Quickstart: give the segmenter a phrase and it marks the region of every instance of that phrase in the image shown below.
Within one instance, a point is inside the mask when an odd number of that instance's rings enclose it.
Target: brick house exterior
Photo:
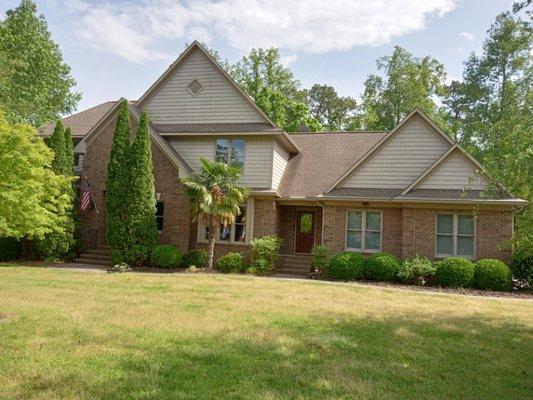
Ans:
[[[206,247],[203,228],[191,219],[188,199],[180,179],[198,170],[200,157],[236,162],[232,157],[243,164],[242,183],[251,188],[252,194],[244,208],[240,226],[227,227],[216,246],[216,258],[229,251],[249,253],[251,238],[277,234],[283,239],[282,254],[307,254],[315,244],[325,244],[335,253],[349,250],[371,254],[381,250],[405,259],[419,253],[433,259],[450,255],[465,256],[472,259],[485,258],[509,259],[510,251],[505,246],[513,235],[513,215],[526,203],[504,190],[489,190],[490,178],[483,171],[482,166],[447,136],[424,114],[416,109],[390,132],[335,132],[287,134],[274,124],[242,91],[201,45],[195,41],[136,102],[130,102],[132,132],[136,130],[140,111],[148,110],[151,121],[152,149],[156,196],[161,206],[159,242],[177,245],[182,251]],[[104,200],[106,171],[119,102],[105,103],[64,119],[64,124],[71,127],[80,161],[77,171],[91,183],[96,209],[83,213],[86,247],[104,246],[106,224]],[[53,127],[47,127],[42,135],[50,134]]]

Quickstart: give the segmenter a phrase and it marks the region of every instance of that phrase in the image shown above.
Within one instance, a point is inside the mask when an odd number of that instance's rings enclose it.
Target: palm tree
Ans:
[[[246,200],[250,192],[248,188],[237,184],[243,170],[239,167],[215,161],[211,161],[201,158],[202,170],[181,180],[186,187],[194,220],[199,222],[208,228],[208,269],[213,267],[214,248],[216,237],[221,225],[226,226],[235,222],[235,217],[241,214],[240,207]]]

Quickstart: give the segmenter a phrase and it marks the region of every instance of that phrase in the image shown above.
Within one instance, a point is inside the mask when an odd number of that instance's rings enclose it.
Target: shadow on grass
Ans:
[[[136,331],[134,339],[115,356],[110,352],[86,356],[79,361],[83,375],[79,377],[64,370],[55,372],[57,378],[23,383],[24,392],[50,391],[61,398],[63,394],[75,392],[79,398],[106,399],[404,399],[528,399],[533,391],[532,378],[533,350],[531,329],[517,323],[497,323],[489,319],[436,317],[430,321],[398,318],[378,321],[365,319],[337,320],[333,318],[290,318],[271,314],[268,323],[257,328],[255,333],[239,338],[239,332],[229,332],[218,337],[181,338],[176,334]],[[111,343],[110,348],[116,348],[120,343]]]

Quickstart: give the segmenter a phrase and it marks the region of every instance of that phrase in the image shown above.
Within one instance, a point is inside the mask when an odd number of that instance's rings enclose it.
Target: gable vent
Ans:
[[[194,79],[188,84],[187,88],[190,93],[194,96],[195,96],[202,90],[204,86],[201,83],[201,82],[196,79]]]

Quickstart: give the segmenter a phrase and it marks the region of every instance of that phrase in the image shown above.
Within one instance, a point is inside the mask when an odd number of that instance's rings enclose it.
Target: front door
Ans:
[[[314,244],[315,220],[315,213],[312,211],[297,211],[296,236],[295,248],[295,252],[300,253],[310,253],[312,248]]]

